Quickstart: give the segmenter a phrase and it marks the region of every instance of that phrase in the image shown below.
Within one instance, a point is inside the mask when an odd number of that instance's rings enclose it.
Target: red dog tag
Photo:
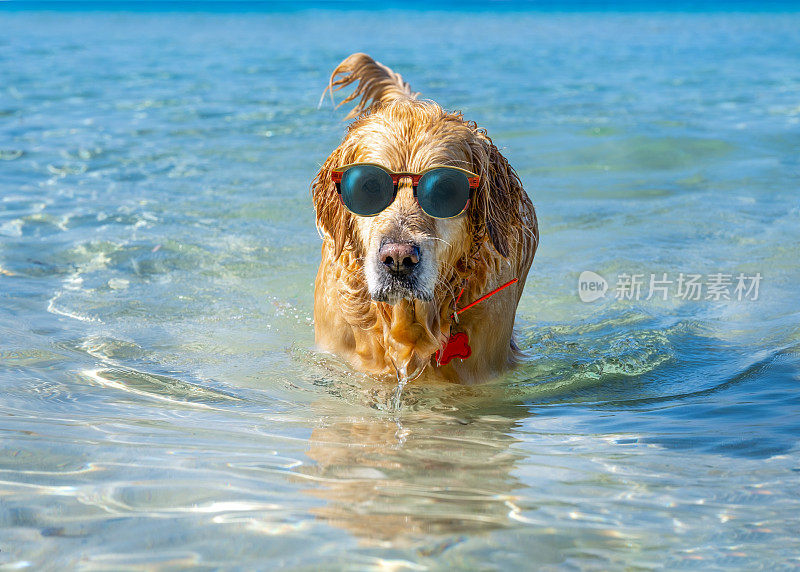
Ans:
[[[469,339],[467,334],[463,332],[458,332],[449,337],[443,348],[435,353],[435,357],[437,362],[437,366],[445,365],[455,357],[466,359],[471,355],[471,348],[469,344]],[[518,279],[514,278],[464,307],[454,311],[451,316],[458,324],[458,315],[479,303],[485,300],[518,281]],[[463,286],[458,296],[454,301],[454,306],[456,306],[465,290]]]
[[[463,359],[467,359],[471,354],[471,348],[469,344],[469,339],[466,333],[462,332],[458,332],[449,337],[445,345],[442,350],[437,350],[435,355],[438,366],[445,365],[452,359],[456,357]]]

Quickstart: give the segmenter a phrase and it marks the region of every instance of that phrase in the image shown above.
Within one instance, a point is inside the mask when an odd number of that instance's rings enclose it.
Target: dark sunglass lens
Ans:
[[[438,168],[427,172],[421,177],[417,190],[417,198],[422,209],[431,216],[439,218],[447,218],[456,216],[464,210],[470,197],[469,179],[466,174],[456,169]]]
[[[357,165],[347,169],[343,174],[340,186],[342,199],[346,207],[353,213],[363,216],[372,216],[379,213],[390,205],[394,197],[393,183],[391,175],[379,167],[370,165]]]

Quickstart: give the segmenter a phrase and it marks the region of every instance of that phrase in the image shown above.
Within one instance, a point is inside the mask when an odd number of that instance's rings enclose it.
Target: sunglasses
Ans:
[[[400,178],[411,178],[414,195],[421,209],[431,217],[444,219],[456,217],[464,212],[468,206],[474,190],[478,187],[480,178],[477,174],[456,167],[444,166],[433,166],[419,173],[390,171],[379,165],[368,163],[357,163],[343,166],[332,171],[332,177],[341,200],[348,210],[357,215],[366,217],[375,216],[392,204],[397,195]]]

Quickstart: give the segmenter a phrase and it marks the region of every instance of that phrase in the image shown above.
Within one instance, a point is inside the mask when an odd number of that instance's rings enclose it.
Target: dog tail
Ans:
[[[375,105],[398,99],[416,99],[419,93],[412,92],[409,84],[405,82],[401,76],[364,53],[354,53],[341,62],[332,73],[329,83],[320,100],[320,106],[326,94],[329,90],[333,101],[333,93],[353,83],[359,82],[354,91],[337,105],[337,108],[360,97],[360,100],[347,116],[347,120],[353,118]]]

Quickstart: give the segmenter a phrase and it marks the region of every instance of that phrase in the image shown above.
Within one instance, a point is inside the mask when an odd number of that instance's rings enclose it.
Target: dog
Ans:
[[[338,105],[359,99],[346,119],[353,119],[340,145],[328,156],[310,185],[322,246],[321,261],[315,283],[314,323],[317,348],[344,357],[354,368],[377,377],[437,380],[469,384],[483,382],[511,367],[520,358],[513,336],[515,313],[540,239],[536,212],[518,176],[484,130],[455,112],[447,112],[434,102],[421,99],[397,73],[362,52],[345,58],[335,69],[322,96],[356,83],[355,90]],[[469,196],[462,211],[453,215],[468,195],[463,184],[469,184]]]

